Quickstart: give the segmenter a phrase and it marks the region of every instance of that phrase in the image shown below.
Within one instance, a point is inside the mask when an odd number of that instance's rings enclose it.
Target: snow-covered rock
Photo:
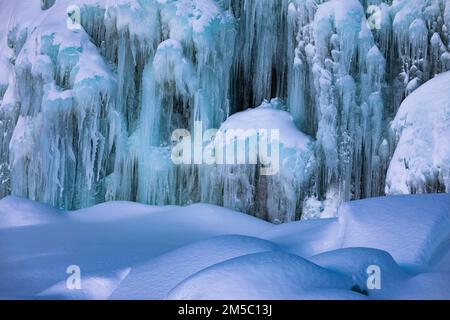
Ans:
[[[361,292],[365,292],[372,298],[380,297],[402,285],[402,282],[409,278],[410,274],[400,268],[390,254],[384,251],[359,247],[354,248],[348,248],[330,251],[311,257],[310,261],[322,267],[348,276],[352,278],[354,287],[359,289]],[[371,266],[376,266],[381,272],[381,288],[378,290],[371,290],[368,287],[368,271]]]
[[[168,295],[171,290],[188,277],[208,267],[233,258],[256,253],[277,250],[277,246],[271,242],[252,237],[229,235],[209,239],[191,244],[158,257],[147,263],[134,268],[113,294],[110,299],[162,299]]]
[[[386,184],[386,193],[391,194],[403,194],[437,192],[450,192],[450,143],[448,142],[450,135],[450,71],[434,78],[419,88],[404,101],[392,125],[392,129],[396,137],[398,144],[389,168]]]

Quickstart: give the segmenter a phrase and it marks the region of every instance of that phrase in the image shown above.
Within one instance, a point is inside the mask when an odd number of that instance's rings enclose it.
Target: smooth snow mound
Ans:
[[[392,128],[398,140],[398,145],[388,170],[386,185],[386,194],[401,194],[422,193],[442,191],[450,192],[450,145],[449,141],[450,133],[450,71],[436,77],[420,87],[403,102],[395,119],[392,124]]]
[[[389,253],[380,250],[367,248],[346,248],[327,252],[310,258],[311,261],[322,267],[348,276],[353,279],[353,285],[361,290],[366,292],[371,298],[381,297],[387,292],[395,288],[408,278],[408,273],[401,269]],[[378,266],[382,272],[382,283],[380,289],[371,291],[367,286],[367,280],[368,276],[367,271],[371,266]]]
[[[339,210],[341,234],[343,238],[342,247],[346,248],[353,247],[364,247],[380,249],[389,252],[398,263],[412,267],[426,265],[433,262],[436,258],[436,254],[442,251],[442,246],[447,246],[450,238],[450,194],[442,194],[438,195],[397,196],[357,201],[344,204]]]
[[[170,252],[154,259],[148,263],[133,269],[126,279],[114,293],[111,297],[113,299],[163,299],[169,292],[181,282],[190,276],[212,265],[240,256],[261,252],[277,250],[277,246],[271,242],[252,237],[230,235],[226,236],[222,236],[195,243]]]
[[[233,129],[249,130],[250,129],[258,131],[262,129],[269,130],[279,130],[280,136],[280,142],[284,147],[302,150],[307,150],[311,147],[312,141],[310,137],[298,130],[291,115],[287,111],[277,110],[277,108],[281,102],[274,99],[270,102],[266,101],[263,104],[256,108],[237,113],[231,116],[221,125],[220,130],[224,132]]]

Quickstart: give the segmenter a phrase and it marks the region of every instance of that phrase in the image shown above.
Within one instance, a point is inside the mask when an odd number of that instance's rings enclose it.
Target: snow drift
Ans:
[[[20,198],[8,197],[0,201],[0,297],[10,299],[275,299],[450,299],[449,284],[450,274],[449,265],[450,195],[426,195],[422,196],[398,196],[359,201],[341,206],[339,219],[295,222],[282,225],[274,225],[248,215],[209,205],[196,205],[185,207],[155,207],[126,202],[113,202],[78,211],[59,212],[44,205]],[[70,290],[67,286],[67,268],[74,265],[81,269],[81,290]],[[381,287],[374,289],[370,286],[368,270],[375,266],[380,270]]]

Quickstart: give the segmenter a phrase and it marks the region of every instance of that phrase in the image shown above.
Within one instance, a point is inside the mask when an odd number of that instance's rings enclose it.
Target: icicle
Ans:
[[[235,85],[232,90],[234,109],[238,110],[261,104],[264,99],[268,99],[278,96],[285,96],[286,76],[286,59],[287,27],[286,23],[289,0],[262,0],[258,1],[248,0],[231,0],[233,11],[239,22],[237,36],[238,34],[234,66],[233,82]]]

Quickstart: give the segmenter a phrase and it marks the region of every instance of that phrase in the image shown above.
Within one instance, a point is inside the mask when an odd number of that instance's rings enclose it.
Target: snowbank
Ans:
[[[175,287],[185,279],[208,267],[228,260],[237,257],[260,252],[272,251],[277,250],[277,246],[273,243],[256,238],[251,237],[230,235],[210,239],[192,244],[170,252],[154,259],[148,263],[134,268],[111,297],[111,299],[162,299]]]
[[[328,251],[339,248],[340,244],[338,237],[339,229],[338,219],[319,219],[315,220],[308,220],[299,222],[295,222],[278,225],[271,228],[259,237],[276,243],[285,251],[304,257],[309,257]]]
[[[316,169],[315,144],[313,139],[299,130],[295,125],[293,117],[284,110],[283,102],[278,99],[274,99],[270,101],[265,101],[261,106],[232,115],[221,125],[214,141],[215,152],[217,160],[214,168],[207,169],[210,173],[209,177],[213,189],[224,191],[211,193],[209,189],[204,193],[209,196],[201,198],[208,203],[222,203],[225,207],[232,208],[272,221],[290,222],[299,219],[302,208],[301,204],[311,188],[311,181]],[[240,154],[229,157],[229,152],[236,149],[242,153],[245,161],[240,160]]]
[[[145,263],[155,257],[190,243],[228,234],[237,235],[255,236],[269,229],[271,224],[252,217],[214,206],[198,205],[184,208],[172,207],[158,208],[123,202],[104,204],[77,212],[60,212],[39,204],[31,205],[31,201],[9,197],[0,201],[0,274],[0,297],[19,298],[90,298],[101,299],[110,295],[129,268]],[[83,278],[91,280],[85,282],[81,292],[68,291],[65,284],[67,266],[77,265],[81,268]],[[30,217],[34,218],[27,220],[23,224],[24,219]],[[108,284],[106,293],[104,283]]]
[[[402,285],[405,280],[410,276],[406,271],[401,269],[389,253],[379,250],[367,248],[347,248],[323,253],[310,258],[310,261],[322,267],[345,275],[353,279],[353,287],[358,288],[361,292],[365,292],[370,298],[383,298],[384,295]],[[367,270],[372,266],[378,266],[382,272],[381,281],[381,288],[378,290],[371,290],[368,287],[368,275]]]
[[[46,205],[37,203],[29,200],[15,197],[8,197],[1,200],[0,213],[0,228],[8,229],[29,226],[35,226],[53,223],[61,220],[60,213],[58,210],[50,208]]]

